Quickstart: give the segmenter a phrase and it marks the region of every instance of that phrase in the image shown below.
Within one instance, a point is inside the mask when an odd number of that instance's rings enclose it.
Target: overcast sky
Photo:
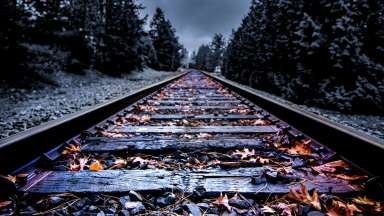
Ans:
[[[151,19],[156,7],[162,8],[166,16],[171,22],[175,29],[181,43],[191,52],[197,49],[200,44],[204,43],[208,43],[211,39],[214,33],[222,33],[227,39],[230,35],[233,28],[237,28],[248,10],[251,0],[137,0],[147,8],[143,12],[149,15],[149,22]]]

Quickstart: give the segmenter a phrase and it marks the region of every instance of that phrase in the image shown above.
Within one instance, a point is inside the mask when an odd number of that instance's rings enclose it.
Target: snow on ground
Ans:
[[[81,110],[89,108],[92,106],[126,94],[132,91],[152,84],[177,74],[179,72],[164,72],[147,69],[142,72],[134,72],[119,78],[115,77],[111,77],[101,73],[92,71],[87,71],[85,75],[78,75],[59,72],[50,75],[52,80],[56,81],[58,86],[47,86],[41,89],[31,91],[24,89],[6,89],[0,86],[0,139],[4,138],[27,129]]]

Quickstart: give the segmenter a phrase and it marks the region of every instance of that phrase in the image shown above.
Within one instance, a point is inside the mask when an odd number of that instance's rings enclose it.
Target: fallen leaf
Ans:
[[[89,167],[89,170],[93,171],[97,171],[102,170],[104,169],[102,164],[97,160],[96,161],[92,163]]]
[[[354,175],[356,176],[350,176],[343,174],[327,174],[330,176],[341,179],[349,181],[353,181],[360,180],[368,178],[368,176],[360,176]]]
[[[124,205],[125,209],[129,209],[128,210],[136,208],[141,205],[143,204],[140,202],[134,201],[136,202],[130,201],[126,202]]]
[[[12,201],[0,201],[0,209],[4,208],[10,205],[11,203],[12,205]]]
[[[257,162],[261,164],[269,164],[270,163],[270,159],[264,158],[258,156],[256,159],[256,163]]]
[[[297,204],[291,204],[281,203],[281,202],[277,204],[270,206],[274,209],[275,209],[279,210],[280,214],[278,215],[291,216],[293,215],[292,212],[296,212],[298,211],[298,207]]]
[[[355,215],[355,212],[363,212],[353,204],[344,203],[344,202],[338,200],[334,200],[333,199],[332,204],[333,207],[327,210],[327,215],[330,216],[351,216]]]
[[[205,133],[200,133],[196,136],[199,138],[206,139],[206,138],[210,138],[213,136],[211,134]]]
[[[118,132],[101,131],[98,131],[98,134],[102,136],[113,138],[120,138],[127,137],[127,134],[122,133]]]
[[[17,177],[12,175],[5,175],[7,176],[0,175],[0,177],[7,179],[13,183],[16,183]]]
[[[69,166],[69,170],[72,171],[79,171],[79,167],[81,167],[79,165],[75,163],[71,163]]]
[[[359,205],[366,206],[373,208],[373,211],[377,213],[381,213],[384,212],[384,205],[380,202],[370,199],[366,197],[360,197],[352,199],[352,203],[353,202]]]
[[[144,115],[141,117],[141,121],[143,122],[147,122],[151,120],[151,117],[148,115]]]
[[[88,158],[80,158],[79,160],[78,158],[79,164],[79,171],[84,170],[84,168],[85,168],[88,161]]]
[[[122,168],[126,166],[127,165],[127,161],[123,159],[117,159],[113,162],[113,166],[112,166],[108,169],[121,168]]]
[[[267,125],[267,122],[266,121],[261,119],[257,119],[254,123],[254,125]]]
[[[270,213],[273,214],[277,212],[272,208],[268,206],[263,206],[265,207],[261,208],[261,211],[264,213]]]
[[[303,142],[301,142],[295,141],[293,147],[286,149],[287,153],[295,155],[311,155],[312,153],[311,147],[310,146],[311,140],[307,140]]]
[[[291,189],[287,196],[289,198],[293,200],[301,202],[312,206],[318,210],[321,210],[321,207],[317,191],[315,188],[312,194],[313,195],[310,195],[305,185],[303,184],[301,184],[301,186],[300,190],[297,191],[296,189],[292,188]]]
[[[195,137],[191,134],[183,134],[179,137],[181,138],[188,139],[192,139]]]
[[[64,155],[72,154],[77,153],[81,151],[81,149],[79,145],[70,144],[70,145],[65,147],[62,153]]]
[[[330,162],[328,163],[313,167],[311,168],[314,170],[321,173],[321,172],[325,172],[332,173],[336,172],[338,168],[339,169],[341,168],[345,169],[349,168],[349,165],[345,162],[342,160],[338,160],[336,161]]]
[[[377,205],[377,203],[381,204],[380,203],[370,199],[365,196],[366,197],[361,197],[353,198],[352,201],[357,204],[364,205],[373,206]]]
[[[229,204],[228,196],[225,193],[224,197],[221,193],[220,196],[212,203],[214,204],[220,207],[220,206],[226,208],[227,211],[230,212],[231,212],[232,208]]]
[[[140,157],[133,157],[132,162],[132,164],[138,164],[141,168],[141,166],[150,165],[156,165],[157,163],[157,161],[153,160],[147,160]]]
[[[254,149],[250,151],[248,148],[245,148],[241,151],[237,150],[231,155],[237,155],[241,156],[241,159],[244,159],[251,156],[255,156],[255,151]]]
[[[140,111],[147,112],[154,112],[158,109],[157,108],[153,106],[143,105],[139,105],[138,108]]]

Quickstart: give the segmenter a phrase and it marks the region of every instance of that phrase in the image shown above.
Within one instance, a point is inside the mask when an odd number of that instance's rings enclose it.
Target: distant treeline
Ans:
[[[180,67],[182,59],[186,56],[186,50],[179,42],[170,21],[166,19],[162,10],[158,8],[150,24],[151,30],[146,32],[143,27],[147,18],[140,16],[140,11],[144,8],[133,0],[55,0],[37,1],[21,0],[17,1],[11,0],[5,0],[0,6],[0,52],[1,66],[0,79],[18,79],[23,76],[41,75],[56,70],[61,70],[76,73],[82,73],[84,69],[94,68],[106,73],[116,75],[134,70],[140,70],[145,66],[149,66],[155,69],[173,71]]]
[[[214,71],[216,67],[222,65],[223,63],[223,56],[225,48],[225,40],[222,34],[215,34],[210,44],[203,44],[198,48],[197,53],[193,51],[192,56],[191,67],[193,67],[197,69],[209,71]]]
[[[240,27],[235,31],[229,41],[223,56],[222,73],[228,78],[253,87],[279,95],[291,100],[305,104],[348,111],[375,113],[384,114],[384,1],[370,0],[320,0],[316,1],[300,0],[254,0],[247,15],[243,20]]]

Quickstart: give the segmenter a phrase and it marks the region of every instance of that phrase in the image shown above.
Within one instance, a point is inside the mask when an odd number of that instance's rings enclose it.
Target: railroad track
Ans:
[[[370,157],[382,155],[383,150],[378,141],[349,131],[341,127],[301,112],[299,117],[297,111],[280,105],[267,98],[258,97],[249,90],[222,79],[197,71],[191,71],[83,113],[77,114],[67,119],[55,122],[3,141],[0,145],[0,159],[3,177],[0,178],[0,203],[1,213],[63,215],[129,215],[136,214],[159,215],[207,214],[256,215],[322,215],[326,213],[336,215],[383,215],[383,189],[379,178],[384,170],[376,167],[380,161],[365,161]],[[346,149],[344,144],[331,142],[350,142],[350,146],[363,145],[359,152]],[[270,108],[274,115],[257,105]],[[324,131],[314,130],[313,126]]]

